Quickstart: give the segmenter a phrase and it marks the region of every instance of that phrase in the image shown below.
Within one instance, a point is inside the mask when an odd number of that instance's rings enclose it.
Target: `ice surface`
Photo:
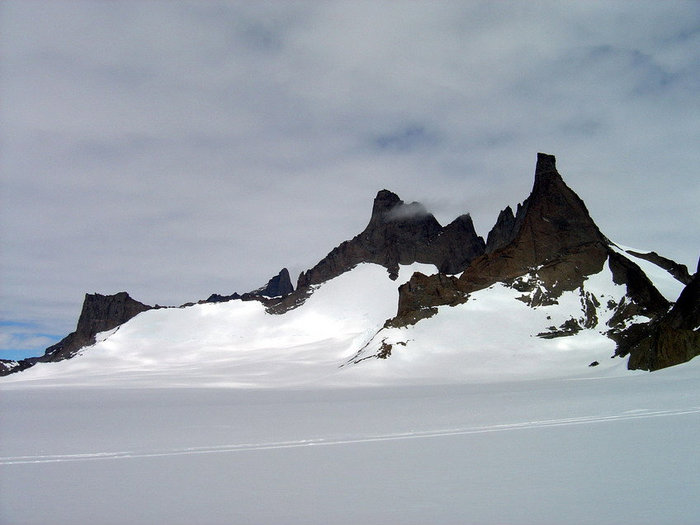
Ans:
[[[179,524],[280,523],[291,524],[480,523],[679,524],[695,522],[700,512],[698,472],[700,461],[693,438],[700,430],[700,367],[693,363],[649,374],[581,380],[546,379],[485,384],[335,388],[221,389],[62,387],[0,389],[0,524]]]

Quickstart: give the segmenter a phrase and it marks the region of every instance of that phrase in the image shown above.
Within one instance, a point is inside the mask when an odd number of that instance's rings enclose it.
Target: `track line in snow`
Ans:
[[[640,419],[700,414],[700,406],[681,409],[657,410],[636,410],[614,415],[590,416],[528,421],[513,423],[450,429],[419,431],[331,439],[319,438],[287,441],[233,444],[213,446],[191,447],[149,451],[122,451],[67,454],[14,456],[0,457],[0,466],[9,465],[53,463],[106,460],[153,458],[159,457],[242,452],[251,451],[274,450],[318,446],[333,446],[416,439],[426,439],[465,435],[555,427],[601,423]]]

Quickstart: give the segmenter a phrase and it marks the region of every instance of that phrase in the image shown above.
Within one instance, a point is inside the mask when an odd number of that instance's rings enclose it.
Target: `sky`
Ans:
[[[258,288],[285,266],[295,277],[366,226],[376,192],[386,187],[406,201],[419,201],[444,224],[469,211],[479,234],[486,237],[500,210],[523,201],[531,189],[537,151],[554,154],[563,179],[583,200],[603,233],[620,244],[659,252],[695,270],[700,252],[700,96],[700,1],[536,2],[328,1],[298,2],[0,1],[0,359],[36,355],[75,329],[84,294],[123,292],[147,304],[173,305]]]

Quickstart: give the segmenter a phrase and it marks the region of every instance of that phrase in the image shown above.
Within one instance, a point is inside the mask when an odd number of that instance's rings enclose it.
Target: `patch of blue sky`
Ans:
[[[16,321],[0,321],[0,359],[6,359],[15,360],[42,355],[47,347],[60,340],[61,336],[43,332],[35,323]]]

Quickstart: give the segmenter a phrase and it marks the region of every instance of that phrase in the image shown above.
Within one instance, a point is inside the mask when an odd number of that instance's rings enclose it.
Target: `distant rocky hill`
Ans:
[[[56,362],[74,357],[80,349],[95,344],[97,334],[117,328],[140,313],[153,309],[167,308],[160,306],[149,306],[131,298],[126,291],[110,295],[94,294],[86,294],[76,329],[62,340],[46,349],[44,355],[20,360],[0,360],[0,376],[22,371],[42,362]],[[209,298],[198,303],[216,303],[234,300],[264,300],[286,295],[294,291],[288,270],[284,267],[278,274],[270,279],[266,285],[253,291],[242,294],[235,293],[227,295],[212,294]],[[196,303],[188,303],[180,307],[192,306]]]
[[[441,307],[465,304],[473,294],[500,284],[518,292],[517,299],[532,308],[557,306],[565,293],[576,293],[580,300],[574,308],[563,313],[566,320],[535,335],[543,339],[573,337],[589,328],[601,329],[599,320],[605,316],[605,335],[615,342],[617,356],[629,356],[628,368],[654,370],[685,362],[700,354],[700,288],[698,272],[691,276],[686,267],[654,252],[625,251],[601,233],[581,199],[565,183],[556,168],[555,156],[539,153],[531,194],[513,211],[509,206],[502,210],[486,241],[476,233],[470,216],[466,213],[444,227],[420,203],[406,203],[388,189],[379,191],[373,203],[370,220],[363,232],[339,245],[313,267],[301,273],[295,289],[285,268],[261,288],[244,294],[214,295],[199,303],[215,303],[236,300],[261,301],[270,314],[282,315],[303,305],[319,286],[367,262],[386,267],[389,279],[396,280],[400,265],[421,263],[433,265],[437,271],[429,275],[417,273],[399,286],[396,316],[386,321],[384,331],[411,326],[438,314]],[[97,333],[113,329],[151,308],[122,293],[112,295],[87,294],[76,331],[46,350],[44,356],[17,361],[0,361],[0,375],[21,371],[37,363],[72,358],[82,348],[94,344]],[[651,264],[685,286],[679,297],[664,297],[641,268],[642,264]],[[589,287],[590,280],[607,267],[614,285],[625,287],[625,296],[612,301]],[[380,333],[359,351],[352,362],[391,357],[392,344]],[[371,294],[371,290],[356,291]]]
[[[47,348],[43,356],[29,358],[18,361],[12,361],[4,360],[0,362],[0,376],[24,370],[40,362],[53,362],[71,358],[83,347],[91,345],[96,342],[95,336],[99,333],[113,329],[128,321],[139,313],[154,308],[132,299],[126,292],[120,292],[114,295],[86,294],[76,330],[57,343]]]

